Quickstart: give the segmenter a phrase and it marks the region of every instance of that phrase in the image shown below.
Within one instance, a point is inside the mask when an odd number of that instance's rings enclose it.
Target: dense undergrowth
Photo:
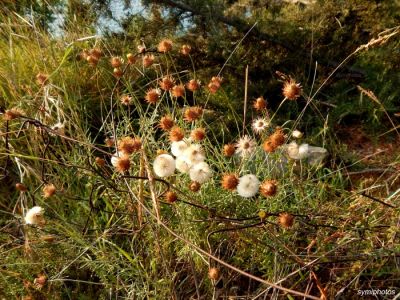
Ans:
[[[263,106],[263,98],[245,100],[246,118],[239,114],[230,97],[229,74],[209,74],[192,69],[178,69],[176,62],[185,61],[190,65],[191,56],[181,49],[182,45],[166,40],[144,48],[112,49],[103,40],[53,39],[26,20],[15,18],[1,28],[0,59],[2,122],[1,126],[0,265],[0,296],[5,299],[175,299],[255,299],[304,297],[309,298],[355,298],[358,290],[375,288],[395,290],[399,285],[399,209],[399,153],[393,152],[388,162],[381,162],[377,176],[367,162],[374,152],[365,156],[355,155],[339,141],[334,128],[328,127],[328,116],[321,113],[315,103],[316,87],[300,86],[284,73],[277,76],[276,84],[286,88],[275,110]],[[387,123],[382,104],[371,91],[360,89],[360,98],[376,104]],[[383,48],[400,30],[395,28],[368,45]],[[302,115],[310,109],[323,127],[309,128]],[[42,207],[33,217],[27,211],[35,206]],[[284,111],[297,116],[285,120]],[[360,52],[369,49],[360,45]],[[243,86],[251,84],[244,79]]]

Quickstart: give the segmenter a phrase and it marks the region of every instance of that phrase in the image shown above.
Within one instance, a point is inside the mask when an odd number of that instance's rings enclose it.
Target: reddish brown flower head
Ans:
[[[154,104],[158,102],[160,96],[160,92],[159,89],[156,89],[152,88],[154,89],[149,89],[146,93],[145,98],[146,102],[150,104]]]
[[[209,88],[207,89],[211,92],[209,93],[215,94],[218,90],[220,87],[221,86],[213,82],[210,82],[207,87]]]
[[[189,186],[189,189],[193,192],[198,192],[200,190],[201,186],[201,184],[196,181],[192,181]]]
[[[124,154],[130,155],[131,154],[134,152],[136,152],[140,151],[142,144],[141,140],[139,138],[123,137],[118,142],[118,150],[120,151]]]
[[[166,91],[168,91],[172,89],[174,85],[174,80],[173,78],[169,76],[164,76],[166,77],[163,77],[159,84],[160,84],[160,88]]]
[[[132,97],[128,95],[122,95],[120,99],[120,100],[122,104],[127,106],[132,104]]]
[[[273,153],[276,149],[277,148],[276,145],[273,144],[270,139],[268,139],[264,141],[263,146],[262,146],[264,151],[268,153]]]
[[[170,131],[169,138],[171,142],[176,141],[181,141],[184,137],[184,132],[180,127],[176,126],[174,126]]]
[[[281,213],[278,218],[278,221],[281,226],[285,228],[289,228],[293,226],[294,222],[294,216],[288,213]]]
[[[160,121],[158,126],[163,130],[165,131],[169,131],[175,124],[174,120],[169,116],[167,115],[165,116],[163,116]]]
[[[105,145],[108,147],[113,147],[115,145],[115,141],[114,138],[106,138],[105,141]]]
[[[195,141],[201,141],[205,138],[206,134],[206,133],[204,128],[197,128],[193,130],[192,130],[191,134],[191,138]]]
[[[119,157],[118,157],[116,161],[115,167],[118,172],[123,173],[129,170],[131,164],[130,159],[128,155],[123,155]]]
[[[300,97],[302,92],[302,88],[301,85],[291,78],[289,80],[285,82],[283,87],[282,92],[284,97],[290,100],[295,100]]]
[[[258,111],[261,111],[265,109],[266,109],[267,104],[266,101],[263,97],[261,97],[257,98],[253,103],[253,107]]]
[[[165,195],[165,199],[168,203],[172,203],[176,202],[176,201],[178,198],[176,193],[172,191],[167,191]]]
[[[229,157],[233,156],[235,153],[236,149],[234,145],[232,144],[225,144],[223,148],[223,152],[224,156]]]
[[[221,183],[223,188],[227,190],[231,191],[235,190],[239,182],[239,180],[236,174],[224,174]]]
[[[90,55],[86,57],[87,62],[92,66],[96,66],[99,60],[98,58],[92,55]]]
[[[102,53],[101,49],[97,48],[93,48],[95,49],[91,49],[89,52],[90,56],[91,56],[97,59],[98,61],[101,58],[102,54]]]
[[[186,85],[187,89],[193,92],[199,89],[200,88],[200,84],[198,80],[195,79],[191,79]]]
[[[177,98],[179,97],[183,97],[185,94],[185,89],[183,85],[176,85],[172,88],[171,92],[173,97]]]
[[[181,49],[181,53],[186,56],[190,54],[191,50],[191,47],[189,45],[185,44],[183,45],[182,45]]]
[[[129,64],[134,64],[136,62],[136,58],[134,54],[130,53],[127,54],[127,59]]]
[[[263,196],[268,197],[274,196],[277,192],[277,182],[274,180],[265,180],[260,186],[260,192]]]
[[[217,76],[213,76],[211,79],[211,83],[212,82],[220,86],[223,80],[222,77]]]
[[[165,39],[161,41],[160,42],[158,46],[158,51],[161,52],[165,53],[171,50],[172,48],[172,41],[168,39]]]
[[[16,184],[15,186],[17,190],[21,192],[25,192],[27,191],[27,187],[22,183],[16,183]]]
[[[43,85],[42,86],[46,84],[48,80],[48,75],[43,73],[38,73],[36,76],[36,81],[39,85]]]
[[[106,166],[105,165],[106,161],[102,158],[98,157],[96,157],[95,160],[96,164],[100,167]]]
[[[122,60],[118,57],[112,57],[110,61],[112,67],[114,68],[118,68],[122,66]]]
[[[43,187],[42,191],[43,193],[43,197],[45,198],[49,198],[54,195],[56,191],[56,187],[52,184],[47,184]]]
[[[38,277],[34,279],[34,285],[38,290],[39,288],[39,290],[43,288],[47,281],[47,277],[44,275],[39,275]]]
[[[143,56],[143,66],[146,67],[150,67],[154,62],[154,55],[150,54],[148,54]]]
[[[120,68],[114,68],[113,71],[114,76],[118,78],[122,77],[123,73],[122,69]]]
[[[275,131],[269,138],[272,144],[278,147],[284,144],[285,140],[285,137],[281,128],[277,128]]]
[[[185,110],[184,115],[184,120],[188,122],[192,122],[200,118],[203,112],[203,109],[200,107],[196,106],[194,107],[190,107]]]
[[[213,280],[217,280],[218,279],[220,274],[219,275],[219,270],[217,268],[213,267],[214,268],[210,268],[208,274],[209,278]]]

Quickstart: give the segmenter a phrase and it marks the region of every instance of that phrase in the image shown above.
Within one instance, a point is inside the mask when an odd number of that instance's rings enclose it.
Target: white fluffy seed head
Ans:
[[[118,160],[121,155],[121,152],[116,152],[116,154],[115,152],[111,158],[111,163],[115,168],[117,165]]]
[[[292,133],[292,136],[297,139],[299,139],[303,137],[303,133],[302,132],[298,130],[294,130]]]
[[[202,184],[209,180],[212,176],[212,171],[207,163],[203,162],[202,162],[195,164],[191,167],[189,173],[191,181],[195,181],[201,184]]]
[[[193,165],[197,164],[204,161],[205,159],[205,155],[201,145],[197,144],[192,144],[183,152],[182,157],[188,164]]]
[[[298,160],[303,159],[308,157],[309,153],[309,145],[307,144],[301,144],[300,146],[295,142],[291,142],[287,147],[287,152],[289,157],[293,159]]]
[[[172,154],[176,157],[183,155],[184,152],[189,146],[186,142],[182,140],[183,141],[176,141],[171,143],[171,150]]]
[[[239,183],[237,187],[237,191],[239,195],[243,197],[248,198],[255,196],[259,190],[260,182],[256,176],[252,174],[248,174],[239,178]]]
[[[185,158],[185,157],[180,156],[176,158],[176,168],[182,173],[188,173],[189,169],[190,169],[191,165]]]
[[[26,224],[37,225],[43,225],[44,223],[43,212],[44,212],[43,208],[38,206],[35,206],[30,209],[27,212],[25,216],[25,222]]]
[[[161,154],[156,157],[153,164],[153,168],[156,175],[160,177],[167,177],[173,175],[175,170],[176,165],[174,159],[171,155],[167,154]]]

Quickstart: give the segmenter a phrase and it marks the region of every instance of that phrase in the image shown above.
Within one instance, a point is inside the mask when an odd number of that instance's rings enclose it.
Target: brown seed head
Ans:
[[[172,191],[167,191],[165,195],[165,200],[169,203],[174,203],[178,198],[176,193]]]
[[[296,81],[291,78],[289,80],[285,82],[283,87],[282,92],[284,97],[290,100],[295,100],[300,97],[302,92],[302,88],[300,84],[295,82]]]
[[[184,115],[184,120],[188,122],[192,122],[200,118],[203,112],[203,109],[200,107],[194,106],[196,107],[190,107],[185,110]]]
[[[220,274],[219,275],[219,270],[217,268],[213,267],[214,268],[210,268],[208,274],[209,278],[213,280],[217,280],[218,279]]]
[[[142,60],[143,62],[143,66],[146,67],[150,67],[154,62],[154,55],[150,54],[146,54],[148,55],[144,55]]]
[[[96,164],[100,167],[106,166],[105,165],[106,161],[102,158],[98,157],[96,157],[95,160]]]
[[[183,45],[182,45],[181,49],[181,53],[186,56],[190,54],[191,50],[191,47],[189,45],[185,44]]]
[[[161,41],[160,42],[158,45],[158,51],[164,53],[165,53],[171,50],[172,48],[172,41],[168,39],[165,39]]]
[[[217,92],[220,87],[220,85],[213,82],[210,82],[207,87],[209,88],[207,89],[211,92],[209,93],[215,94]]]
[[[154,104],[158,102],[160,95],[160,93],[158,89],[156,89],[152,88],[154,89],[149,89],[146,93],[145,98],[146,102],[150,104]]]
[[[234,155],[236,150],[234,145],[232,144],[225,144],[223,148],[223,152],[224,156],[229,157],[233,156]]]
[[[179,127],[178,126],[174,126],[170,131],[169,138],[171,142],[176,141],[180,141],[184,138],[184,134],[183,130]]]
[[[27,187],[22,183],[16,183],[16,184],[15,186],[17,190],[21,192],[25,192],[27,191]]]
[[[223,176],[222,181],[221,183],[223,188],[226,190],[232,191],[235,190],[239,182],[239,180],[236,174],[226,174],[224,175]]]
[[[139,138],[123,137],[118,142],[118,150],[120,151],[124,154],[130,155],[131,154],[134,152],[136,152],[140,151],[142,144],[141,140]]]
[[[277,146],[276,145],[272,143],[270,139],[268,139],[264,141],[263,146],[263,150],[268,153],[272,153],[276,150]]]
[[[102,55],[102,51],[98,48],[93,48],[95,49],[91,49],[89,52],[90,56],[91,56],[97,59],[98,60],[100,59]]]
[[[272,144],[278,147],[284,144],[285,140],[285,137],[281,128],[277,128],[275,131],[269,138]]]
[[[289,228],[293,226],[294,222],[294,216],[288,213],[281,213],[278,218],[278,221],[281,226],[285,228]]]
[[[253,107],[258,111],[261,111],[265,109],[267,105],[266,100],[262,97],[257,98],[253,103]]]
[[[48,75],[43,73],[38,73],[36,76],[36,81],[39,85],[43,85],[42,86],[46,84],[48,80]]]
[[[112,67],[114,68],[118,68],[122,66],[122,60],[118,57],[112,57],[110,61]]]
[[[172,118],[171,117],[166,115],[162,117],[159,123],[159,127],[163,130],[165,131],[169,131],[174,125],[175,124]]]
[[[211,79],[211,82],[220,86],[223,80],[222,77],[217,76],[213,76]]]
[[[114,138],[106,138],[105,141],[105,145],[108,147],[113,147],[115,145],[115,141]]]
[[[174,80],[173,78],[169,76],[164,76],[166,77],[163,77],[159,84],[160,84],[161,89],[168,91],[172,89],[174,85]]]
[[[43,187],[42,191],[43,193],[43,197],[45,198],[49,198],[54,195],[56,191],[56,186],[55,188],[54,184],[47,184]]]
[[[185,89],[183,85],[175,85],[172,89],[172,91],[171,92],[173,97],[177,98],[179,97],[183,97],[185,94]]]
[[[128,155],[123,155],[117,158],[115,167],[118,172],[123,173],[129,170],[130,166],[131,165],[130,160]]]
[[[92,55],[90,55],[86,57],[87,62],[92,66],[96,66],[99,60],[99,59]]]
[[[189,189],[193,192],[198,192],[200,190],[201,186],[201,184],[195,181],[192,181],[189,186]]]
[[[127,54],[127,59],[129,64],[134,64],[136,62],[136,58],[134,54],[130,53]]]
[[[260,192],[263,196],[267,197],[274,196],[277,192],[277,182],[274,180],[265,180],[260,186]]]
[[[114,76],[118,78],[122,77],[123,73],[122,69],[120,68],[114,68],[113,72]]]
[[[35,287],[39,289],[43,288],[47,281],[47,277],[45,275],[42,275],[38,276],[38,277],[34,279],[34,283]]]
[[[204,139],[206,135],[205,129],[203,128],[197,128],[193,130],[192,130],[191,134],[191,138],[195,141],[200,141]]]
[[[200,84],[198,80],[194,79],[191,79],[186,85],[187,89],[193,92],[194,91],[198,90],[200,88]]]

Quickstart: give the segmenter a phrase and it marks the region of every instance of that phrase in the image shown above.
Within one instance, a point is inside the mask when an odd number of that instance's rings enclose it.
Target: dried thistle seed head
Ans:
[[[185,89],[183,85],[177,85],[173,86],[173,87],[171,91],[172,96],[176,98],[183,97],[185,94]]]
[[[112,57],[110,61],[112,67],[115,68],[120,68],[122,66],[122,62],[121,58],[117,57]]]
[[[104,167],[106,162],[103,158],[97,157],[95,159],[96,164],[100,167]]]
[[[105,145],[108,147],[112,147],[115,145],[115,141],[114,138],[109,138],[109,137],[105,139]]]
[[[166,91],[168,91],[172,89],[174,85],[174,79],[170,76],[164,76],[159,83],[160,84],[160,88]]]
[[[221,86],[213,82],[210,82],[207,87],[210,93],[215,94],[218,90],[220,87]]]
[[[296,129],[296,131],[295,129],[292,133],[292,136],[297,139],[301,139],[303,137],[303,133],[300,131]]]
[[[159,127],[163,130],[165,131],[169,131],[175,125],[174,120],[169,116],[167,115],[162,117],[159,123]]]
[[[158,102],[160,95],[161,94],[159,89],[158,89],[152,88],[154,89],[149,89],[146,93],[145,98],[146,102],[150,104],[154,104]]]
[[[114,76],[118,78],[122,77],[123,76],[123,72],[121,68],[114,68],[113,71]]]
[[[186,85],[187,89],[193,92],[199,89],[200,87],[200,83],[199,81],[195,79],[191,79]]]
[[[95,58],[96,60],[97,58],[97,61],[101,58],[102,54],[102,53],[101,49],[97,48],[94,48],[89,51],[89,55]]]
[[[123,137],[118,142],[118,150],[120,151],[124,154],[130,155],[131,154],[134,152],[136,152],[140,151],[142,144],[141,140],[139,138]]]
[[[191,135],[190,135],[193,140],[196,141],[201,141],[205,138],[206,134],[205,129],[203,128],[197,128],[193,130],[192,129]]]
[[[285,228],[289,228],[293,226],[295,217],[292,215],[288,213],[281,213],[278,218],[278,221],[281,226]]]
[[[122,95],[120,99],[120,101],[122,104],[127,106],[132,104],[132,97],[128,95]]]
[[[267,214],[264,210],[260,210],[258,214],[258,215],[261,220],[261,221],[265,220],[266,216],[267,218]]]
[[[147,54],[145,55],[144,55],[142,60],[144,68],[145,67],[149,67],[153,64],[155,59],[154,57],[155,56],[151,54]]]
[[[27,187],[22,183],[16,183],[15,187],[18,191],[22,192],[26,192],[27,191]]]
[[[176,193],[172,191],[167,191],[165,195],[165,199],[168,203],[172,203],[176,202],[176,201],[178,198]]]
[[[47,277],[44,275],[39,275],[38,277],[34,279],[34,286],[38,289],[39,289],[43,288],[47,281]]]
[[[48,75],[43,73],[38,73],[36,76],[36,80],[37,84],[38,84],[42,86],[46,84],[48,80]]]
[[[189,45],[185,44],[183,45],[182,45],[181,49],[181,53],[186,56],[190,54],[191,50],[191,47]]]
[[[218,269],[214,267],[212,268],[210,268],[208,274],[209,278],[213,280],[217,280],[219,278],[220,272],[219,274],[219,269]]]
[[[258,111],[261,111],[265,109],[266,109],[267,105],[266,100],[262,97],[257,98],[253,103],[253,107]]]
[[[94,56],[90,55],[86,57],[86,61],[92,66],[96,66],[99,60],[99,59]]]
[[[175,141],[179,141],[183,139],[184,137],[184,132],[180,127],[176,126],[174,126],[170,131],[169,138],[171,142]]]
[[[43,193],[43,197],[45,198],[49,198],[55,194],[56,192],[56,186],[55,188],[54,184],[47,184],[43,187],[42,191]]]
[[[144,45],[138,45],[137,48],[139,53],[141,54],[146,52],[146,46]]]
[[[272,153],[276,150],[277,146],[276,145],[272,143],[270,139],[268,139],[264,141],[263,146],[262,146],[264,151],[268,153]]]
[[[211,82],[220,86],[223,80],[222,77],[218,76],[214,76],[211,78]]]
[[[239,180],[236,174],[224,174],[221,183],[223,188],[227,190],[231,191],[235,190],[239,182]]]
[[[164,53],[169,52],[172,48],[172,41],[169,39],[163,39],[158,45],[158,51]]]
[[[184,115],[184,120],[188,122],[192,122],[200,118],[203,112],[203,110],[201,107],[195,106],[194,107],[190,107],[185,110]]]
[[[232,144],[225,144],[223,148],[223,152],[224,156],[228,157],[232,157],[235,153],[236,149],[234,145]]]
[[[118,172],[123,173],[129,170],[131,164],[130,159],[128,155],[122,155],[116,159],[115,167]]]
[[[189,189],[193,192],[198,192],[200,190],[201,186],[202,185],[198,182],[194,181],[192,181],[189,186]]]
[[[282,91],[284,97],[290,100],[295,100],[300,97],[302,92],[302,88],[301,85],[291,78],[287,81],[285,81]]]
[[[281,128],[277,128],[275,131],[269,138],[272,144],[278,147],[284,144],[285,140],[285,137]]]
[[[11,108],[13,109],[6,110],[3,115],[3,119],[7,121],[10,121],[20,117],[23,115],[23,111],[17,108]]]
[[[130,53],[127,54],[127,59],[129,64],[134,64],[136,62],[136,58],[134,54]]]
[[[260,186],[260,192],[263,196],[267,197],[274,196],[277,192],[277,182],[274,180],[265,180]]]

